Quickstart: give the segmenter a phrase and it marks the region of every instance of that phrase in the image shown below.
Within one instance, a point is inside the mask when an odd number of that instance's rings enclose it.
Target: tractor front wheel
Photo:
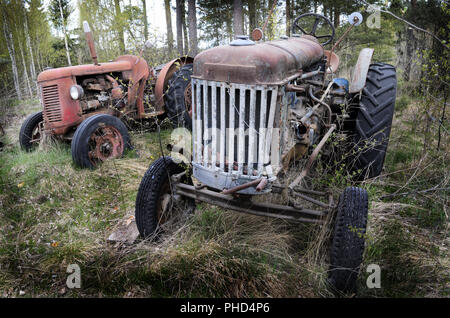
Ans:
[[[130,139],[127,128],[119,118],[105,114],[99,114],[88,118],[78,127],[72,139],[71,148],[73,161],[80,167],[93,169],[104,161],[109,159],[120,158],[123,154],[124,150],[131,148]]]
[[[181,173],[185,170],[184,166],[175,163],[171,157],[161,157],[153,162],[145,174],[140,184],[136,200],[135,209],[135,214],[136,224],[140,234],[143,238],[156,237],[159,231],[160,227],[174,217],[176,212],[183,214],[188,214],[192,213],[195,207],[194,201],[190,199],[178,196],[174,196],[174,189],[175,185],[171,183],[170,176]],[[180,182],[190,183],[188,177],[183,176]]]
[[[334,232],[332,238],[330,254],[330,260],[329,281],[334,291],[345,293],[356,291],[356,284],[360,266],[362,261],[365,244],[365,238],[368,210],[368,193],[363,189],[355,187],[349,187],[344,190],[339,199],[335,221]]]
[[[42,111],[34,113],[28,116],[22,125],[19,135],[19,142],[22,149],[27,151],[31,151],[34,147],[38,145],[41,139],[41,131],[40,126],[43,121],[43,115]]]

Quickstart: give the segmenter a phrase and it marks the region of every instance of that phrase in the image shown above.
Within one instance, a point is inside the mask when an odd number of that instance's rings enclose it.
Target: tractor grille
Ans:
[[[53,123],[62,121],[60,102],[58,88],[56,84],[55,85],[45,86],[42,87],[42,97],[44,109],[43,113],[45,118],[47,122]]]
[[[233,84],[211,81],[192,79],[193,92],[192,96],[193,114],[193,154],[194,176],[205,184],[212,183],[217,186],[217,179],[218,175],[234,176],[233,179],[242,178],[246,180],[255,179],[264,175],[272,178],[270,163],[270,152],[278,86]]]

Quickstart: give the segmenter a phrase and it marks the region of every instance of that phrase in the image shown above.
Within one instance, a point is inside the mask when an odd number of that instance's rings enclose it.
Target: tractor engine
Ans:
[[[85,119],[100,112],[116,116],[129,112],[137,115],[144,111],[142,98],[136,98],[142,95],[149,72],[148,66],[145,60],[136,56],[126,55],[118,58],[113,62],[85,65],[80,65],[46,70],[39,74],[38,83],[41,89],[44,123],[44,129],[52,135],[64,135],[68,133]]]
[[[213,48],[197,55],[194,61],[194,69],[192,78],[193,114],[193,176],[206,186],[221,190],[233,188],[238,190],[240,185],[249,185],[254,181],[254,187],[244,187],[236,193],[253,194],[268,192],[280,172],[286,172],[290,163],[303,157],[307,152],[309,147],[318,141],[326,128],[331,126],[331,110],[329,104],[338,105],[343,102],[343,93],[336,90],[332,101],[328,99],[322,100],[316,97],[328,83],[323,82],[327,62],[326,53],[317,40],[311,36],[306,35],[256,44],[244,36],[233,41],[230,45]]]
[[[125,106],[125,102],[123,99],[127,84],[122,81],[118,81],[113,76],[106,74],[102,74],[97,76],[90,76],[79,78],[77,80],[78,85],[73,88],[71,94],[81,94],[80,102],[81,112],[86,113],[102,108],[107,108],[119,110]]]

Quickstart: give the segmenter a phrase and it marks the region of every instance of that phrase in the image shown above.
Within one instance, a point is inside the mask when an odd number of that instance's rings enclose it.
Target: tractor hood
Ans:
[[[235,45],[229,45],[216,47],[202,52],[195,57],[192,77],[207,80],[246,84],[267,84],[278,85],[286,83],[296,77],[300,75],[303,69],[321,60],[324,54],[323,48],[314,37],[308,36],[301,37],[293,37],[283,40],[279,40],[255,44],[250,41],[242,41]]]
[[[113,62],[100,63],[99,65],[90,64],[65,67],[58,68],[46,70],[40,73],[38,77],[38,82],[43,82],[53,80],[60,78],[76,76],[80,76],[102,74],[114,72],[130,72],[130,76],[134,65],[141,59],[139,57],[131,55],[126,55],[118,58]]]

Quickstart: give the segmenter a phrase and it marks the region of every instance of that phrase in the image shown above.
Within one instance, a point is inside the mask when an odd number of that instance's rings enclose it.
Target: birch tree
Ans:
[[[3,23],[3,29],[6,43],[10,58],[11,62],[13,76],[13,80],[16,93],[18,98],[21,99],[22,97],[21,91],[20,89],[19,78],[16,60],[15,56],[15,52],[14,43],[11,31],[8,25],[7,18],[5,15],[2,15]],[[3,9],[2,7],[2,11],[5,12]]]
[[[63,34],[66,53],[67,61],[69,66],[71,66],[71,60],[69,47],[68,43],[67,26],[67,21],[70,15],[72,10],[69,5],[69,0],[53,0],[50,4],[49,10],[51,14],[51,18],[55,28],[61,30]]]
[[[143,11],[143,15],[144,31],[144,43],[148,38],[148,28],[147,13],[146,4],[146,0],[142,0]]]

